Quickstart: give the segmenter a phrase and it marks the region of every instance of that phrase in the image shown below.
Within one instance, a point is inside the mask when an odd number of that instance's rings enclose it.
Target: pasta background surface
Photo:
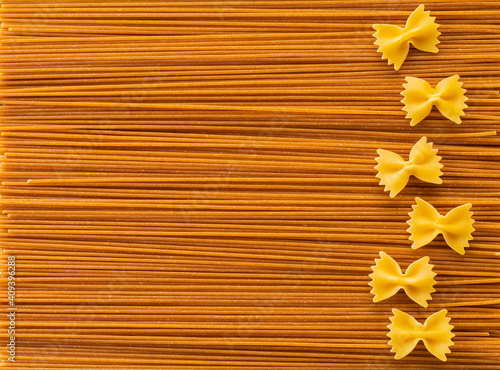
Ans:
[[[3,362],[19,368],[180,369],[291,368],[378,369],[498,369],[500,342],[500,170],[499,131],[500,125],[500,1],[429,0],[424,3],[439,25],[439,52],[435,54],[412,49],[398,72],[383,59],[374,44],[372,24],[404,24],[419,1],[275,0],[182,1],[76,0],[4,0],[2,4],[0,117],[2,158],[0,195],[3,272],[10,255],[16,259],[16,363]],[[442,214],[459,204],[473,203],[475,233],[464,257],[447,247],[441,235],[422,249],[412,250],[406,223],[416,196],[424,198]],[[421,308],[402,293],[375,304],[368,284],[373,262],[381,249],[398,261],[403,271],[414,261],[429,255],[437,281],[428,309]],[[393,307],[421,321],[445,308],[454,327],[454,345],[444,364],[420,344],[402,360],[394,360],[387,337]],[[442,185],[425,183],[413,178],[394,200],[378,184],[375,167],[378,148],[405,156],[423,135],[438,148],[443,168]],[[405,117],[401,96],[406,75],[424,79],[432,85],[457,73],[467,92],[467,108],[459,126],[435,110],[414,128]],[[7,319],[3,318],[2,341],[6,341]],[[6,297],[7,283],[3,274],[1,294]]]

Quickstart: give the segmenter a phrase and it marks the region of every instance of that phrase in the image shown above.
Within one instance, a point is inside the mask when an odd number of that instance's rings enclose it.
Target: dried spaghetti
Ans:
[[[372,24],[403,24],[419,2],[378,0],[142,1],[4,0],[1,9],[1,177],[3,272],[8,271],[8,257],[15,257],[16,284],[15,363],[8,360],[8,320],[3,318],[2,343],[4,364],[20,368],[181,369],[287,368],[365,369],[368,363],[386,369],[458,368],[497,369],[500,363],[500,232],[500,154],[496,132],[500,126],[500,1],[428,0],[425,6],[439,22],[439,54],[424,53],[413,49],[398,72],[381,60],[373,36]],[[407,230],[408,211],[419,195],[443,213],[459,204],[473,203],[475,236],[464,258],[449,248],[440,237],[421,250],[412,250]],[[418,306],[402,293],[374,305],[368,284],[372,264],[381,249],[395,258],[404,270],[416,259],[431,255],[437,282],[428,311]],[[422,321],[432,313],[446,308],[454,326],[454,345],[445,364],[429,354],[421,343],[405,359],[393,360],[386,329],[394,307]],[[376,152],[380,147],[404,156],[423,135],[437,146],[445,169],[441,186],[412,179],[398,197],[391,200],[375,178]],[[433,110],[421,125],[410,127],[400,100],[406,75],[424,79],[432,85],[456,73],[467,88],[468,107],[460,127]],[[2,295],[7,298],[8,277],[3,274]]]

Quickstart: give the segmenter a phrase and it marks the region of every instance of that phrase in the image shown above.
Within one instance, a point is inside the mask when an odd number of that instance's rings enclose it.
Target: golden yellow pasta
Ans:
[[[415,347],[421,339],[429,352],[442,361],[447,361],[446,354],[451,352],[449,347],[455,344],[450,340],[455,336],[452,332],[454,326],[449,324],[450,318],[446,317],[447,311],[444,309],[428,317],[424,324],[420,324],[415,318],[408,314],[396,309],[392,309],[394,316],[390,318],[391,324],[387,326],[391,331],[387,334],[391,339],[388,344],[392,346],[391,352],[395,352],[395,358],[400,359],[408,355]]]
[[[433,278],[437,275],[431,269],[435,266],[429,263],[429,257],[424,257],[410,264],[403,275],[399,265],[394,259],[384,252],[380,252],[380,259],[376,259],[376,265],[371,267],[374,272],[368,276],[373,280],[368,284],[373,288],[370,293],[374,294],[373,302],[379,302],[391,297],[401,289],[403,289],[409,298],[423,307],[428,307],[427,301],[432,299],[431,294],[436,290],[432,287],[437,283]]]
[[[410,218],[407,222],[410,226],[407,231],[412,235],[408,238],[413,241],[412,248],[417,249],[430,243],[437,235],[442,234],[447,244],[455,251],[462,255],[465,254],[465,247],[469,247],[469,241],[473,239],[472,234],[475,230],[472,226],[475,222],[472,218],[473,212],[470,211],[472,204],[470,203],[462,205],[453,209],[443,216],[430,204],[424,200],[417,197],[415,200],[417,204],[412,206],[414,211],[409,213]]]
[[[424,11],[424,5],[422,4],[410,15],[404,28],[388,24],[376,24],[372,27],[377,31],[373,34],[376,38],[375,45],[379,46],[377,51],[383,53],[382,59],[387,59],[389,65],[394,64],[395,70],[399,70],[408,55],[410,44],[420,50],[437,54],[438,50],[436,46],[439,42],[438,38],[441,33],[436,29],[440,26],[434,22],[436,18],[430,16],[430,11]]]
[[[441,184],[443,180],[439,177],[443,174],[440,169],[444,166],[440,163],[441,157],[437,155],[438,149],[433,149],[432,143],[427,143],[427,137],[422,137],[413,147],[410,152],[408,161],[406,161],[398,154],[387,150],[381,149],[376,150],[380,157],[374,158],[379,164],[374,168],[379,171],[375,176],[380,179],[379,185],[384,185],[384,191],[390,191],[390,197],[392,198],[402,191],[407,184],[411,175],[423,181],[436,184]]]
[[[411,118],[411,125],[414,126],[428,116],[434,106],[447,118],[458,124],[461,123],[461,118],[464,114],[464,110],[468,106],[464,103],[468,98],[464,95],[466,90],[462,88],[463,83],[458,81],[460,76],[454,75],[439,82],[434,89],[426,80],[413,77],[406,77],[407,84],[404,84],[405,89],[401,94],[405,97],[402,101],[405,105],[402,109],[407,112],[406,118]]]

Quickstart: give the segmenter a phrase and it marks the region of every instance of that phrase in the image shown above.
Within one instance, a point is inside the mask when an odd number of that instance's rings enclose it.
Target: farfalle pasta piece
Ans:
[[[386,150],[380,149],[376,150],[379,155],[375,160],[379,163],[375,168],[378,172],[376,177],[380,179],[379,185],[385,185],[384,191],[390,190],[390,197],[393,198],[405,187],[409,180],[410,174],[423,181],[436,184],[443,183],[440,177],[443,173],[439,170],[444,166],[440,163],[441,157],[437,155],[438,150],[432,148],[432,143],[427,143],[427,137],[422,137],[414,146],[410,153],[408,161],[404,161],[402,157],[397,154]]]
[[[411,127],[417,124],[428,116],[434,106],[447,118],[460,125],[461,121],[461,116],[465,115],[464,110],[468,106],[464,103],[468,99],[465,95],[466,90],[462,88],[463,83],[459,81],[460,75],[454,75],[439,82],[434,89],[426,80],[413,77],[406,77],[407,84],[403,84],[405,89],[401,94],[405,97],[402,101],[405,105],[402,109],[407,112],[406,118],[411,118]]]
[[[472,234],[475,230],[472,226],[475,221],[472,218],[473,212],[470,211],[472,204],[468,203],[460,206],[450,211],[444,216],[440,214],[432,205],[417,196],[416,205],[412,205],[413,211],[409,213],[410,219],[406,222],[411,226],[406,230],[412,235],[408,238],[413,242],[412,249],[417,249],[430,243],[438,234],[442,234],[446,242],[450,247],[461,255],[465,254],[465,247],[469,247],[469,240],[473,239]]]
[[[431,269],[435,266],[429,263],[429,257],[424,257],[414,262],[407,268],[405,273],[403,274],[399,265],[394,259],[384,252],[380,252],[380,259],[376,259],[376,265],[371,267],[374,272],[368,276],[373,280],[368,284],[374,288],[370,292],[375,295],[372,301],[378,302],[391,297],[401,289],[405,291],[409,298],[423,307],[428,307],[427,300],[431,300],[431,293],[435,292],[433,286],[437,283],[433,278],[437,275]]]
[[[451,340],[455,335],[451,332],[454,326],[449,324],[450,318],[446,317],[447,311],[444,309],[428,317],[423,325],[410,315],[397,309],[392,309],[394,316],[390,318],[391,324],[387,326],[391,331],[387,334],[391,339],[388,344],[392,346],[391,352],[395,352],[395,359],[401,359],[410,353],[421,339],[429,352],[442,361],[447,361],[446,354],[451,352],[449,347],[455,344]]]
[[[435,17],[430,17],[430,11],[424,11],[424,5],[420,5],[408,18],[405,29],[394,25],[382,24],[374,24],[373,27],[377,32],[372,35],[376,37],[375,45],[379,46],[377,51],[383,53],[382,59],[388,59],[388,65],[394,64],[395,70],[399,70],[407,56],[411,44],[417,49],[428,52],[437,53],[439,49],[435,46],[439,43],[438,37],[441,33],[436,29],[440,26],[435,23]]]

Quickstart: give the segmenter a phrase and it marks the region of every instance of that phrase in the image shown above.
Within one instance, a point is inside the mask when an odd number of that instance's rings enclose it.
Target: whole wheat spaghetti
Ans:
[[[1,9],[1,203],[2,287],[3,317],[0,341],[3,364],[22,369],[156,369],[289,369],[293,368],[358,369],[497,369],[500,365],[500,152],[496,133],[500,127],[500,1],[427,0],[425,4],[439,24],[439,54],[425,53],[412,48],[399,72],[385,63],[374,44],[372,24],[402,25],[420,2],[377,0],[134,1],[124,0],[4,0]],[[464,257],[447,247],[441,236],[422,249],[412,250],[406,223],[416,196],[423,198],[443,214],[460,204],[473,203],[475,233]],[[405,270],[412,262],[430,255],[437,282],[428,310],[417,305],[403,293],[373,304],[369,273],[380,251],[388,253]],[[392,200],[378,183],[375,158],[380,147],[404,156],[423,135],[438,148],[444,173],[441,186],[414,179]],[[394,360],[387,335],[393,307],[420,321],[445,308],[453,326],[454,344],[445,364],[429,354],[421,343],[404,359]],[[432,85],[458,73],[469,100],[460,126],[434,111],[417,126],[411,127],[400,102],[406,75],[424,79]],[[14,335],[14,363],[10,344]]]

